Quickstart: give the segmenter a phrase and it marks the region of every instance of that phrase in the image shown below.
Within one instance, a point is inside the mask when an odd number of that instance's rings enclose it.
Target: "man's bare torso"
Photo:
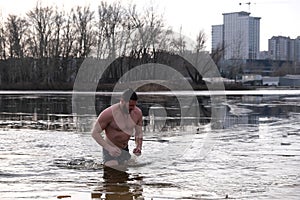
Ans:
[[[115,104],[109,108],[102,114],[105,115],[109,115],[104,117],[106,117],[110,118],[110,121],[104,129],[105,131],[106,137],[106,141],[114,144],[120,148],[125,148],[128,144],[128,142],[133,132],[135,127],[138,122],[140,115],[139,117],[141,111],[137,107],[129,113],[124,113],[121,108],[119,104]]]

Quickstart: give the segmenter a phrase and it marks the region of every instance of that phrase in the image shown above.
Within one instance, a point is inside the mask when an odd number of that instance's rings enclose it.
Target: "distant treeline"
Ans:
[[[72,89],[76,74],[81,64],[83,59],[78,58],[74,59],[67,59],[45,58],[41,59],[27,58],[11,58],[4,60],[0,60],[0,89],[32,89],[36,90],[47,89]]]
[[[89,65],[90,71],[86,72],[84,81],[87,81],[92,84],[99,84],[108,88],[99,88],[101,89],[112,89],[115,83],[122,81],[122,82],[148,80],[152,80],[157,78],[160,80],[172,80],[179,81],[167,70],[158,70],[150,65],[145,70],[135,70],[133,74],[125,76],[124,75],[135,67],[150,63],[170,66],[183,77],[187,78],[189,80],[194,84],[199,85],[203,85],[205,84],[200,73],[195,68],[192,63],[177,54],[173,54],[165,51],[156,51],[148,52],[145,48],[144,51],[135,51],[127,56],[121,56],[115,59],[111,62],[108,62],[108,59],[86,58],[87,59],[84,65]],[[5,60],[0,60],[0,89],[72,89],[77,73],[84,60],[83,58],[58,59],[54,58],[35,59],[31,58],[10,58]],[[110,63],[102,74],[98,74],[103,68],[102,63]]]
[[[130,52],[142,49],[162,49],[169,52],[174,52],[183,53],[186,49],[187,43],[181,33],[175,35],[171,28],[165,24],[164,17],[153,8],[156,6],[150,6],[139,12],[135,4],[124,5],[119,2],[109,3],[101,1],[96,9],[89,6],[82,7],[78,6],[73,8],[68,11],[64,10],[60,10],[56,7],[48,6],[44,6],[39,3],[24,16],[9,15],[4,21],[0,21],[0,86],[3,88],[11,84],[22,86],[23,83],[36,85],[37,84],[44,84],[48,85],[62,83],[68,83],[84,59],[91,56],[97,59],[113,59],[125,55],[129,55]],[[200,31],[196,39],[196,45],[192,51],[198,52],[204,50],[206,39],[204,32]]]

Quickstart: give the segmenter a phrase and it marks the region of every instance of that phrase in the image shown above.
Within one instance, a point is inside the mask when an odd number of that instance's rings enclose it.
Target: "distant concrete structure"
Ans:
[[[257,74],[245,74],[247,75],[242,75],[242,80],[241,80],[244,86],[245,85],[258,86],[262,85],[262,76]]]
[[[279,85],[282,86],[296,87],[300,87],[300,75],[287,75],[283,77],[280,77],[279,81]]]
[[[230,59],[232,60],[223,60],[220,65],[220,69],[221,73],[225,75],[225,77],[227,77],[232,67],[240,67],[242,70],[242,72],[235,75],[250,74],[259,74],[263,76],[273,76],[274,72],[278,69],[285,66],[292,66],[295,64],[291,61],[287,61],[273,60],[268,59],[264,60],[263,59],[259,60],[255,59],[255,60],[250,59],[244,60],[236,60]],[[297,68],[296,66],[295,70],[296,72]]]
[[[203,78],[203,80],[207,83],[214,83],[221,82],[225,84],[234,84],[235,82],[235,80],[225,78],[221,77],[212,77],[208,78]]]
[[[258,59],[261,60],[265,60],[270,58],[269,51],[261,51],[260,50]]]
[[[262,77],[262,84],[265,86],[278,86],[279,84],[279,77],[274,77],[264,76],[266,77]]]

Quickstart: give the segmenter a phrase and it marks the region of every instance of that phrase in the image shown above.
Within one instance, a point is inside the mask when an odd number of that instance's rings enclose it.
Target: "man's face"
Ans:
[[[137,102],[134,100],[130,100],[128,103],[128,107],[127,107],[130,114],[132,110],[134,110],[135,107]]]
[[[123,100],[122,103],[123,101],[123,111],[126,113],[131,113],[132,109],[133,111],[136,105],[137,101],[133,100],[129,100],[129,102],[127,102]]]

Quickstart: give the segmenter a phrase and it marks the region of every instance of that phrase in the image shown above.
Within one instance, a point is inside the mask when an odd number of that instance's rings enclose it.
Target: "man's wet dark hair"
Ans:
[[[138,97],[136,93],[133,89],[129,88],[130,89],[126,89],[123,93],[121,97],[122,97],[122,98],[125,102],[129,102],[129,100],[132,100],[137,101],[138,99]]]

